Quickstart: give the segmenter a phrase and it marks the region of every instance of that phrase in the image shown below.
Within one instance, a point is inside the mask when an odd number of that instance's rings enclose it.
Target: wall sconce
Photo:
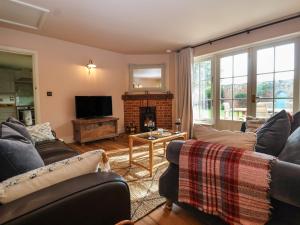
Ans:
[[[88,69],[90,75],[91,69],[96,68],[96,66],[91,59],[90,61],[89,59],[89,62],[86,66]]]

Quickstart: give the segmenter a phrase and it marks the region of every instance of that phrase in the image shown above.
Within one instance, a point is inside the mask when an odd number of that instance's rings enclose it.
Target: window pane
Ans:
[[[291,72],[287,72],[275,73],[275,97],[278,98],[293,98],[294,82],[294,73],[292,70]]]
[[[248,74],[248,53],[242,53],[244,54],[239,54],[234,56],[234,76],[244,76]]]
[[[272,47],[273,48],[269,48],[258,50],[257,53],[257,74],[265,73],[269,73],[274,71],[274,48]]]
[[[293,113],[293,99],[275,99],[275,102],[274,113],[280,112],[283,108],[284,109],[288,112]]]
[[[234,78],[233,97],[233,98],[237,98],[242,99],[247,98],[247,76],[242,76],[244,77],[240,77]]]
[[[233,75],[232,71],[233,63],[233,58],[232,56],[229,56],[221,58],[220,63],[220,76],[221,78],[232,77]]]
[[[223,98],[232,99],[232,78],[227,78],[225,79],[221,79],[220,82],[220,98]]]
[[[212,98],[212,93],[211,82],[210,80],[208,81],[203,81],[201,82],[200,95],[201,100],[207,100]]]
[[[281,71],[294,70],[294,44],[292,43],[293,44],[289,44],[278,46],[275,49],[275,71]]]
[[[223,120],[232,120],[232,100],[221,100],[220,103],[220,119]]]
[[[204,61],[200,63],[200,79],[203,80],[210,80],[211,78],[211,62],[210,60],[208,61]]]
[[[256,117],[259,118],[268,118],[272,116],[273,114],[273,99],[259,99],[259,100],[256,104]]]
[[[201,101],[200,103],[199,120],[202,121],[210,121],[212,118],[212,101],[208,100],[210,101]]]
[[[244,121],[246,119],[247,107],[247,99],[241,99],[237,100],[233,100],[233,120],[237,120]]]
[[[257,75],[257,91],[256,89],[257,95],[256,93],[257,97],[273,98],[273,74],[265,74],[263,75]]]

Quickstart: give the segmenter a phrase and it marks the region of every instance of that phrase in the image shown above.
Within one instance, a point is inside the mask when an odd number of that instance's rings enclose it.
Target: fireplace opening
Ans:
[[[156,107],[140,107],[140,131],[143,132],[148,132],[149,130],[147,125],[149,121],[150,121],[154,122],[155,126],[154,130],[155,129],[157,128],[156,125]]]

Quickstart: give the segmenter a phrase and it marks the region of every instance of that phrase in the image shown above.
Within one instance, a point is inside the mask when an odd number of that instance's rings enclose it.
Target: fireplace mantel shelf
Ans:
[[[174,97],[172,93],[167,93],[163,94],[126,94],[122,95],[122,99],[123,101],[130,100],[156,100],[173,99]]]

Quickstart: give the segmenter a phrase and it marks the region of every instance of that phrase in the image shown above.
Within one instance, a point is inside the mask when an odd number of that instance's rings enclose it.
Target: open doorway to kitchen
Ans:
[[[34,81],[33,54],[21,54],[11,51],[2,51],[0,48],[0,122],[4,121],[11,116],[17,118],[27,126],[35,125],[36,121],[36,112],[35,96],[34,92],[35,88]]]

